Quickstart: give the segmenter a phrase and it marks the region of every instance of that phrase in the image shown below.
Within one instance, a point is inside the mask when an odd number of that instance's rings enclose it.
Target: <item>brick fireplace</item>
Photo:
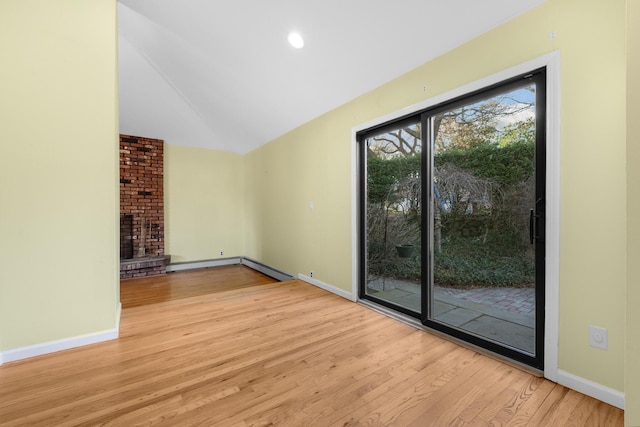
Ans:
[[[164,255],[164,204],[163,181],[163,140],[125,135],[120,135],[120,278],[129,278],[164,274],[170,257]]]

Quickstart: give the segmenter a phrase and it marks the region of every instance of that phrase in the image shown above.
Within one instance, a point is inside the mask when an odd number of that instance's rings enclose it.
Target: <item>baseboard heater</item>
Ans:
[[[290,274],[274,268],[250,258],[241,256],[242,257],[233,257],[198,261],[171,263],[167,265],[166,270],[167,273],[199,269],[210,268],[234,265],[243,265],[253,269],[261,273],[280,281],[285,281],[292,280],[296,277]]]

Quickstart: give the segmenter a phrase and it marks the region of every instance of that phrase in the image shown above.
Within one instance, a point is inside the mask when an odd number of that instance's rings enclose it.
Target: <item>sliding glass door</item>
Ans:
[[[365,188],[366,202],[364,206],[366,247],[364,252],[366,269],[364,294],[405,313],[421,313],[422,277],[422,164],[423,160],[421,123],[413,118],[378,130],[362,140],[366,158],[366,184]]]
[[[417,318],[429,327],[542,369],[544,282],[545,130],[545,70],[539,70],[403,118],[359,134],[361,160],[361,297]]]

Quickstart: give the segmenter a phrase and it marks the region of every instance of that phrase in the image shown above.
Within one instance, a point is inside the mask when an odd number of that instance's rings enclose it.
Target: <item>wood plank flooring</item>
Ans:
[[[174,273],[161,276],[122,280],[120,288],[123,309],[133,307],[191,297],[201,296],[213,293],[219,293],[229,290],[237,290],[276,282],[276,281],[249,268],[235,267],[197,270],[184,273]]]
[[[623,426],[623,411],[618,409],[396,321],[300,281],[278,283],[245,267],[238,266],[170,274],[161,278],[126,280],[121,284],[122,313],[120,339],[7,364],[0,367],[0,425],[5,426],[156,426],[499,426]]]

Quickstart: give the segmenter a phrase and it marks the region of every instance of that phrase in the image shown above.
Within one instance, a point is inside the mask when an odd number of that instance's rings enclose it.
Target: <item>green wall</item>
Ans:
[[[0,51],[3,55],[0,70],[0,254],[0,351],[115,329],[118,323],[119,287],[118,254],[118,144],[116,2],[112,0],[3,0],[0,4]]]
[[[640,83],[637,78],[640,74],[640,0],[628,0],[627,41],[628,60],[627,77],[628,86],[627,95],[627,181],[628,248],[627,293],[626,321],[627,329],[626,339],[625,388],[626,407],[625,414],[625,424],[629,426],[640,426],[640,271],[640,263],[634,261],[640,260],[640,167],[640,120]]]
[[[242,155],[224,152],[165,144],[164,178],[165,186],[165,253],[171,255],[171,262],[180,262],[202,260],[243,255],[244,217],[244,168]],[[225,255],[220,255],[221,250]]]
[[[313,269],[317,279],[347,291],[351,290],[352,265],[351,228],[351,131],[353,127],[555,50],[560,51],[561,73],[561,191],[559,369],[619,391],[624,390],[626,259],[626,66],[625,1],[587,1],[551,0],[541,6],[378,88],[306,124],[247,155],[246,182],[253,201],[247,215],[258,220],[246,242],[247,254],[288,272],[306,274]],[[588,346],[588,325],[602,326],[609,329],[609,349],[605,351]]]

